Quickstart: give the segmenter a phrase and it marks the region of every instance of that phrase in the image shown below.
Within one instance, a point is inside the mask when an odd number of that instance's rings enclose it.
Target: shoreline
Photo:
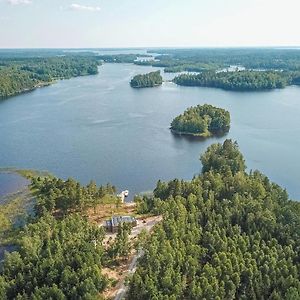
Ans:
[[[44,87],[49,86],[57,82],[57,80],[52,80],[54,81],[46,82],[40,82],[40,83],[35,85],[31,88],[26,88],[21,90],[14,93],[8,94],[10,95],[2,96],[1,95],[0,100],[5,100],[15,96],[21,95],[23,94],[32,92],[37,89],[40,88]]]
[[[26,169],[22,169],[15,167],[0,167],[0,173],[12,174],[16,174],[21,176],[22,177],[27,179],[31,179],[33,177],[38,176],[42,177],[46,177],[48,176],[53,177],[54,175],[49,172],[45,170]]]
[[[163,84],[156,84],[152,86],[133,86],[130,84],[131,87],[135,89],[150,88],[154,87],[158,87],[162,85]]]
[[[74,78],[87,76],[91,76],[99,74],[99,70],[97,74],[88,74],[80,75],[64,78],[56,78],[50,81],[46,82],[40,82],[32,87],[33,88],[25,88],[21,90],[11,94],[4,96],[0,96],[0,101],[3,100],[9,99],[9,98],[20,95],[32,92],[39,88],[50,86],[53,84],[57,83],[58,81],[70,79]]]
[[[170,127],[170,131],[174,134],[182,136],[180,135],[182,135],[194,137],[208,138],[213,136],[215,135],[210,132],[198,134],[187,132],[178,131],[171,128]]]

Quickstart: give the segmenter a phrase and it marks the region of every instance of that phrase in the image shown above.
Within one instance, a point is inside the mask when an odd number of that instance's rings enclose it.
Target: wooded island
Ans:
[[[207,137],[219,133],[225,133],[229,131],[230,125],[230,113],[224,109],[218,108],[208,104],[204,104],[193,107],[188,108],[184,113],[178,116],[171,122],[171,126],[170,128],[174,133],[179,134]]]
[[[145,74],[141,74],[134,76],[130,83],[131,87],[136,88],[142,88],[158,86],[162,84],[163,80],[162,81],[162,76],[160,75],[160,71],[154,71],[156,72],[152,72]]]

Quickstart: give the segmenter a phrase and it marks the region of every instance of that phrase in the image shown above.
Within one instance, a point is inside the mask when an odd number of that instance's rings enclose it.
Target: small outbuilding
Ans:
[[[120,194],[116,195],[120,198],[121,198],[122,203],[126,202],[125,201],[125,198],[128,197],[129,193],[129,191],[128,190],[124,190],[126,191],[122,191]]]

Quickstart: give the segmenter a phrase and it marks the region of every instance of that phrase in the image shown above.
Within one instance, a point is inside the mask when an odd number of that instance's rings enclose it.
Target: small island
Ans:
[[[230,128],[230,113],[224,109],[215,107],[208,104],[198,105],[195,107],[191,107],[187,109],[184,113],[178,116],[171,122],[171,126],[170,128],[173,133],[187,135],[205,137],[210,137],[210,136],[222,133],[227,133]]]
[[[161,74],[160,76],[160,71],[154,71],[156,72],[152,72],[145,74],[141,74],[134,76],[132,80],[130,82],[131,87],[136,88],[140,88],[153,87],[161,85],[163,81]]]

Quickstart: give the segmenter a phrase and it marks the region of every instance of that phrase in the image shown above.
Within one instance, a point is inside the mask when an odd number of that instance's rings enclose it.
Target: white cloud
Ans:
[[[8,3],[12,5],[27,5],[32,4],[32,1],[30,0],[7,0]]]
[[[97,12],[101,10],[101,8],[97,6],[88,6],[77,4],[71,4],[70,7],[71,10],[78,11],[82,11]],[[29,0],[24,0],[27,1]]]

